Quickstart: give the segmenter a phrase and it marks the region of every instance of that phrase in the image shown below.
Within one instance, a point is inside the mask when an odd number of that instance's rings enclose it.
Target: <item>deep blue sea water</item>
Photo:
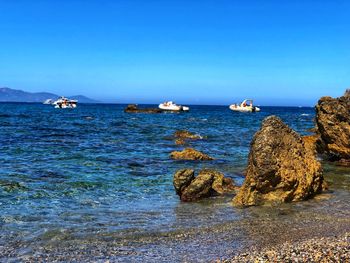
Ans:
[[[242,176],[247,160],[250,141],[266,116],[277,115],[300,134],[309,134],[308,130],[314,126],[314,108],[272,107],[263,107],[261,112],[252,114],[232,112],[225,106],[191,106],[190,113],[140,114],[129,114],[123,112],[125,105],[91,104],[81,104],[75,109],[55,109],[49,105],[35,104],[1,103],[0,110],[0,245],[15,240],[30,242],[71,237],[101,236],[112,233],[138,233],[173,230],[222,223],[240,218],[243,213],[230,205],[231,197],[219,197],[193,203],[181,203],[173,188],[172,181],[173,174],[179,169],[189,167],[197,169],[208,167],[219,170],[239,184],[244,180]],[[205,139],[191,142],[190,146],[210,155],[217,160],[204,162],[173,161],[169,157],[169,153],[174,150],[181,150],[184,146],[176,146],[172,134],[181,128],[201,135]]]

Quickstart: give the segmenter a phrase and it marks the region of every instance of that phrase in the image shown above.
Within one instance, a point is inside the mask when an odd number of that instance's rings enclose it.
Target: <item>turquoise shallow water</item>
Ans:
[[[192,167],[198,169],[202,167],[211,167],[223,172],[227,176],[233,178],[238,185],[243,182],[242,174],[246,164],[251,139],[265,117],[273,114],[279,116],[294,129],[303,134],[308,134],[308,129],[313,127],[314,108],[262,107],[262,112],[253,114],[231,112],[227,107],[215,106],[192,106],[189,113],[176,114],[172,113],[160,114],[128,114],[123,112],[125,105],[79,105],[77,109],[55,109],[49,105],[33,104],[1,103],[0,108],[0,223],[1,227],[0,246],[12,241],[29,242],[33,243],[42,241],[103,236],[111,234],[161,232],[215,225],[242,218],[242,212],[231,207],[229,202],[231,197],[220,197],[193,203],[181,203],[175,193],[172,183],[172,177],[177,168]],[[180,129],[184,129],[203,135],[205,139],[193,142],[191,146],[214,157],[215,161],[198,163],[194,162],[174,161],[169,158],[169,152],[183,148],[175,144],[171,134]]]

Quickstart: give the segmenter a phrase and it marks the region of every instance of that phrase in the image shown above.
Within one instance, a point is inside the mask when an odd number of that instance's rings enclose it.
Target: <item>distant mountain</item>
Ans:
[[[99,101],[94,100],[87,97],[83,95],[73,95],[75,96],[70,96],[67,98],[71,99],[78,100],[78,102],[83,103],[99,103]]]
[[[0,102],[43,102],[48,99],[52,99],[55,100],[61,96],[52,93],[42,92],[33,93],[27,92],[20,90],[11,89],[6,87],[2,88],[0,88]],[[94,100],[82,95],[76,95],[74,96],[68,96],[69,99],[75,99],[82,103],[98,103],[98,101]]]

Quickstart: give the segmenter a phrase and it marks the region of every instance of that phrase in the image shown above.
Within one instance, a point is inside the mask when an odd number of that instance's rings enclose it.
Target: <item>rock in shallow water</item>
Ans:
[[[177,171],[175,175],[174,174],[173,182],[174,188],[175,186],[176,193],[180,195],[184,188],[188,186],[195,177],[194,176],[194,170],[190,169],[182,169],[178,171]]]
[[[270,116],[263,121],[261,129],[254,136],[251,146],[246,174],[246,178],[240,190],[233,200],[234,205],[239,206],[247,206],[263,204],[268,201],[277,202],[287,202],[305,200],[322,191],[323,180],[321,164],[315,158],[314,150],[310,146],[306,147],[305,143],[299,135],[285,124],[281,119],[275,116]]]
[[[179,130],[174,133],[175,140],[176,138],[175,143],[178,145],[184,145],[189,140],[199,140],[203,138],[200,135],[192,133],[188,131],[184,130]]]
[[[202,139],[202,137],[200,135],[192,133],[188,131],[184,130],[179,130],[174,133],[174,137],[178,139],[189,139],[193,140]]]
[[[207,155],[192,148],[187,148],[182,151],[175,151],[171,152],[170,156],[172,159],[179,160],[213,160],[215,159]]]
[[[173,182],[176,192],[180,197],[181,201],[193,201],[212,196],[233,192],[236,188],[233,183],[233,180],[224,176],[223,174],[214,170],[208,169],[204,169],[200,171],[197,177],[194,176],[194,170],[190,169],[181,169],[174,174]]]
[[[324,97],[320,99],[316,107],[316,120],[317,128],[320,138],[317,147],[320,153],[325,154],[329,160],[336,161],[340,161],[340,163],[350,163],[350,92],[348,89],[343,97],[338,98]]]
[[[124,112],[129,113],[162,113],[163,111],[163,110],[156,108],[137,108],[139,107],[135,104],[129,104],[124,110]]]

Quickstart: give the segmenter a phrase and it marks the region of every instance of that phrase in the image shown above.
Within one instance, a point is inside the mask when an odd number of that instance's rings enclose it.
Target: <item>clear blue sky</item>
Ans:
[[[340,96],[350,84],[350,1],[324,0],[292,0],[288,1],[254,0],[229,1],[215,0],[172,0],[108,0],[50,0],[0,0],[0,85],[28,91],[48,91],[64,95],[83,94],[99,100],[118,102],[156,103],[168,99],[183,103],[206,104],[228,104],[249,97],[253,97],[258,105],[313,105],[321,95]]]

